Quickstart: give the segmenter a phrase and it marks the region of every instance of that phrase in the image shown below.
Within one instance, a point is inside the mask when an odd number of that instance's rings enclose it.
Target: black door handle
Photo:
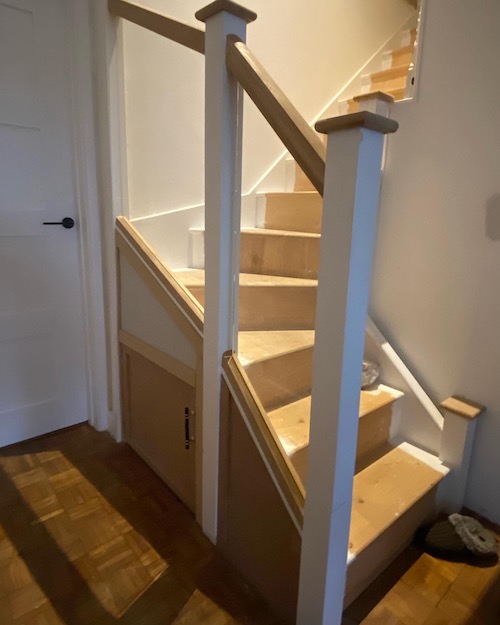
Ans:
[[[69,217],[65,217],[59,222],[43,222],[43,225],[61,225],[66,229],[70,229],[74,227],[75,223],[73,219]]]

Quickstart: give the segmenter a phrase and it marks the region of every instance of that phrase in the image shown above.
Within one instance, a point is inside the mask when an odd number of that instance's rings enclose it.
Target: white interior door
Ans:
[[[0,0],[0,447],[87,420],[88,408],[81,267],[72,152],[67,18],[68,0]],[[61,221],[65,216],[74,219],[77,225],[72,229],[42,224],[47,221]]]

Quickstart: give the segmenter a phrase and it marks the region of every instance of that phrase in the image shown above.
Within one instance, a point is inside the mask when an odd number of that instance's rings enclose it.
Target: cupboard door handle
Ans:
[[[190,412],[189,407],[185,407],[184,420],[184,433],[185,437],[184,444],[186,450],[190,450]]]

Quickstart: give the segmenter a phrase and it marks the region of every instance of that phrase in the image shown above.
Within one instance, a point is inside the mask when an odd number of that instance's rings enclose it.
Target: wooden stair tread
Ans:
[[[258,193],[259,196],[265,196],[268,198],[280,198],[293,196],[298,197],[305,199],[319,197],[321,197],[317,191],[313,190],[305,190],[303,191],[288,191],[268,192]]]
[[[311,348],[314,343],[314,330],[271,330],[269,331],[247,331],[239,333],[239,339],[238,356],[241,364],[245,367],[251,364],[280,356],[289,353]]]
[[[436,485],[449,472],[448,468],[441,464],[438,458],[407,443],[402,443],[356,475],[353,484],[353,498],[349,544],[349,560],[356,556],[379,536],[397,519],[401,516]]]
[[[269,412],[268,417],[286,452],[289,456],[308,445],[309,439],[311,399],[310,395]],[[391,405],[403,394],[381,384],[372,390],[360,390],[359,418],[363,418],[382,407]]]
[[[371,81],[372,83],[379,82],[383,82],[399,78],[406,77],[409,67],[409,63],[400,65],[376,72],[370,74]]]
[[[414,52],[414,44],[409,44],[400,48],[394,49],[391,52],[392,60],[397,59],[406,58],[410,57],[411,60]],[[399,63],[396,65],[401,65],[404,63]]]
[[[245,273],[240,273],[239,278],[240,286],[267,286],[316,287],[317,285],[317,280],[312,279],[270,275]],[[195,287],[202,287],[205,283],[205,271],[201,269],[186,268],[173,270],[174,275],[186,288]]]

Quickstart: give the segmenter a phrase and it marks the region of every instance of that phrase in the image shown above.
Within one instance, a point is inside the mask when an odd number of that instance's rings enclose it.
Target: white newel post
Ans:
[[[318,122],[315,129],[328,134],[316,320],[316,337],[314,349],[309,463],[302,544],[297,623],[301,625],[340,625],[342,618],[352,494],[352,485],[355,463],[362,364],[379,192],[381,162],[385,133],[394,132],[398,126],[396,122],[370,112],[361,112]]]
[[[446,489],[441,496],[441,507],[449,513],[460,512],[464,502],[475,431],[478,417],[484,412],[485,407],[459,396],[452,396],[440,404],[444,417],[444,426],[441,438],[441,447],[439,457],[442,462],[452,470],[447,479]]]
[[[242,93],[238,84],[226,69],[226,40],[228,35],[237,35],[242,41],[246,41],[246,24],[256,18],[255,14],[228,0],[217,0],[196,13],[197,18],[206,23],[205,56],[205,312],[204,321],[202,467],[203,476],[202,497],[202,527],[207,536],[215,543],[217,532],[218,472],[219,454],[219,422],[222,354],[226,351],[237,347],[239,250],[241,192]]]

